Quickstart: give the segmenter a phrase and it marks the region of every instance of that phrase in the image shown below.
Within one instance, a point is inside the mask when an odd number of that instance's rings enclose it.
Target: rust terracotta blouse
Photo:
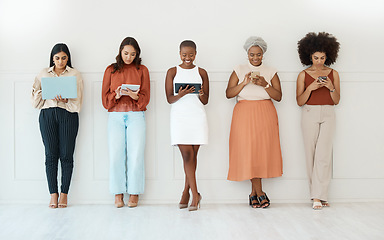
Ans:
[[[334,103],[331,97],[329,89],[325,87],[322,87],[312,92],[307,102],[305,103],[308,105],[334,105]],[[314,81],[316,80],[305,71],[305,78],[304,80],[305,82],[305,89]],[[334,82],[333,73],[333,68],[329,74],[328,73],[328,77],[332,82],[333,83]]]
[[[104,107],[110,112],[118,112],[141,111],[145,111],[150,99],[150,83],[149,72],[146,66],[140,65],[139,69],[136,68],[135,64],[124,65],[124,66],[121,70],[114,73],[112,73],[114,67],[111,65],[106,68],[103,79],[102,90],[102,102]],[[131,97],[123,95],[119,100],[115,98],[116,95],[115,90],[123,84],[131,84],[140,85],[140,89],[138,95],[139,96],[138,100],[133,100]]]

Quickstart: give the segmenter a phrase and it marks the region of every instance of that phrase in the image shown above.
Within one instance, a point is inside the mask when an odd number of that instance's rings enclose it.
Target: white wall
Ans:
[[[44,169],[44,152],[37,121],[39,111],[31,107],[30,94],[34,76],[49,63],[50,50],[56,42],[66,42],[70,47],[73,65],[82,73],[85,82],[83,110],[80,115],[80,129],[76,145],[74,178],[71,187],[71,203],[109,203],[114,200],[108,189],[108,154],[106,135],[107,113],[102,107],[100,94],[103,72],[108,64],[113,62],[122,38],[132,36],[138,40],[142,50],[143,63],[149,68],[151,77],[151,101],[147,110],[146,191],[142,198],[144,202],[178,202],[183,186],[182,161],[178,149],[170,146],[169,125],[169,106],[166,101],[164,91],[164,77],[167,69],[179,63],[178,46],[183,39],[192,39],[198,44],[198,55],[196,63],[207,70],[211,81],[210,101],[206,108],[208,114],[210,131],[210,144],[201,148],[197,172],[199,188],[206,202],[245,202],[250,190],[249,182],[230,182],[226,180],[228,165],[228,144],[229,130],[234,100],[225,99],[225,89],[230,73],[235,65],[246,62],[246,55],[241,45],[249,35],[260,35],[270,44],[264,62],[277,68],[282,82],[283,101],[275,104],[279,115],[281,141],[284,165],[284,177],[264,180],[265,191],[276,202],[297,202],[308,201],[308,191],[300,126],[300,109],[295,102],[295,82],[298,73],[303,69],[297,55],[297,41],[309,31],[326,31],[334,34],[341,44],[338,62],[333,67],[339,71],[342,83],[341,101],[337,108],[337,130],[335,138],[333,176],[330,188],[330,198],[334,201],[384,201],[384,135],[382,98],[381,94],[384,88],[383,51],[384,33],[384,3],[378,0],[355,1],[279,0],[264,1],[246,0],[234,1],[230,0],[212,1],[203,0],[187,1],[132,1],[114,0],[104,1],[50,0],[0,0],[0,105],[1,109],[0,128],[0,202],[5,203],[11,202],[46,203],[49,198]]]

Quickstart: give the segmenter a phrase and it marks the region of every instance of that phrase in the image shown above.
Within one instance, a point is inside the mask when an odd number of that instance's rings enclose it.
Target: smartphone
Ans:
[[[258,71],[252,71],[251,74],[251,78],[257,78],[255,77],[260,76],[260,72]]]
[[[327,76],[319,76],[318,78],[318,82],[322,83],[323,82],[327,79]]]

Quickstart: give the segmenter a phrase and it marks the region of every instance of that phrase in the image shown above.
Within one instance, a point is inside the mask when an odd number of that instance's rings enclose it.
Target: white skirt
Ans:
[[[183,97],[176,102],[171,105],[170,120],[171,144],[174,145],[197,145],[208,144],[208,126],[206,114],[204,106],[198,98],[198,95],[194,94],[188,94]]]

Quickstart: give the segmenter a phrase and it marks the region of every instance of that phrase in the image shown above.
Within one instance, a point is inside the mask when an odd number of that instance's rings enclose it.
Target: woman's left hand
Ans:
[[[121,90],[134,100],[138,100],[139,98],[138,94],[140,89],[139,89],[135,91],[129,90],[131,89],[125,89],[127,90],[123,89],[125,90]]]
[[[199,90],[199,94],[200,96],[204,95],[203,86],[204,85],[201,85],[201,89]]]
[[[321,85],[326,87],[327,88],[331,91],[331,90],[335,89],[335,88],[331,80],[327,77],[327,79],[322,81]]]
[[[57,95],[55,98],[55,100],[59,102],[68,103],[68,99],[65,99],[60,96],[62,95]]]
[[[262,87],[266,87],[268,84],[268,83],[263,76],[257,76],[256,78],[252,79],[252,82],[257,85]]]

